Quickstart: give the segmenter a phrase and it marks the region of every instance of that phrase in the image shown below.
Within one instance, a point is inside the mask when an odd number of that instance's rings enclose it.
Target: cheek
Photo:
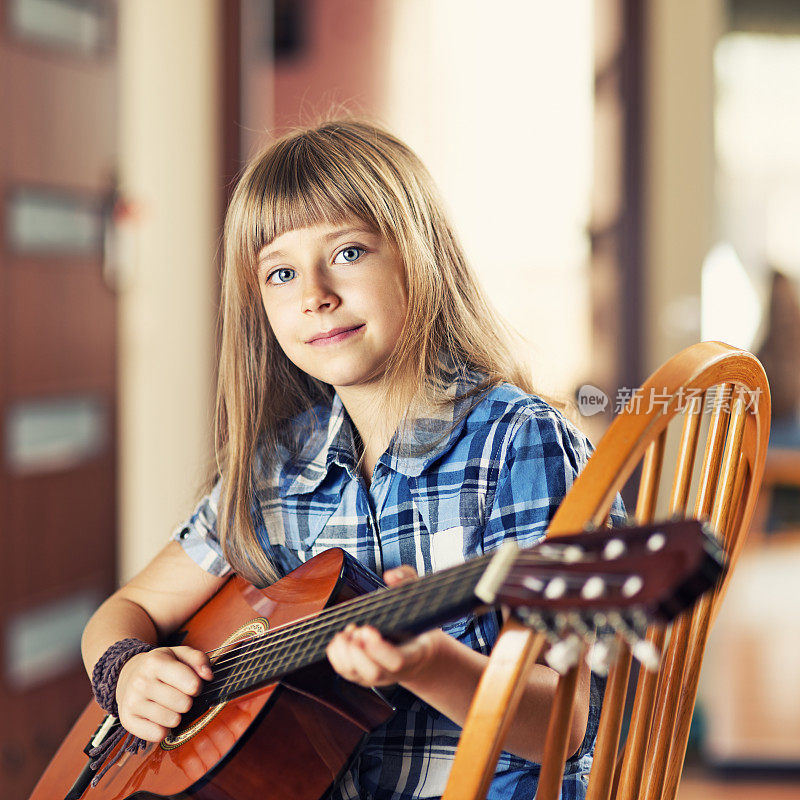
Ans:
[[[364,305],[368,310],[368,316],[372,316],[376,321],[380,320],[380,328],[383,332],[384,337],[396,339],[402,329],[407,311],[407,299],[398,286],[384,282],[383,285],[365,295],[362,301]]]
[[[289,334],[289,328],[285,316],[278,307],[264,302],[262,294],[262,304],[268,324],[282,350],[286,352],[287,346],[291,341]]]

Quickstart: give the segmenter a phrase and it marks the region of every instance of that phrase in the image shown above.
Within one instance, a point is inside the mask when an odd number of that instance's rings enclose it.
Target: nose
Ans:
[[[306,275],[303,286],[302,305],[303,312],[312,313],[324,310],[332,310],[338,306],[339,299],[330,283],[319,270],[313,270]]]

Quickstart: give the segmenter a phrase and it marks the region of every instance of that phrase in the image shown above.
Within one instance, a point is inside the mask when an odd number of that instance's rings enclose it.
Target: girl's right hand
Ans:
[[[144,740],[154,742],[161,742],[170,730],[180,723],[181,715],[187,712],[206,681],[213,677],[208,656],[201,651],[185,646],[157,648],[149,652],[137,654],[124,665],[119,675],[116,691],[120,722],[127,731]]]

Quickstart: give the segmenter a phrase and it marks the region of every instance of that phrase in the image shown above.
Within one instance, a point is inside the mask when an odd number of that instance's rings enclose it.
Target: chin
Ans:
[[[335,387],[351,387],[366,384],[371,382],[370,375],[364,373],[352,374],[354,373],[336,374],[329,374],[319,379]]]
[[[327,369],[315,371],[308,371],[312,376],[334,387],[353,387],[373,383],[382,372],[379,366],[369,370],[362,367],[358,368],[340,369]]]
[[[299,369],[316,379],[335,387],[351,387],[373,383],[382,373],[388,358],[358,357],[348,353],[346,358],[337,357],[339,353],[331,353],[314,359],[302,358],[290,358]]]

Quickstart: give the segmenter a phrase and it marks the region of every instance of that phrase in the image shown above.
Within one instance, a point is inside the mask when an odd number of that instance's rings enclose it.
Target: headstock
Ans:
[[[611,528],[554,538],[516,554],[496,593],[497,601],[508,606],[519,619],[546,634],[553,644],[548,654],[552,667],[561,671],[575,662],[582,649],[581,641],[597,632],[601,635],[590,656],[599,672],[613,655],[608,634],[620,633],[629,643],[634,655],[648,668],[657,668],[659,656],[644,638],[648,623],[667,623],[714,585],[725,572],[724,553],[713,534],[698,520],[677,520],[639,527]]]

